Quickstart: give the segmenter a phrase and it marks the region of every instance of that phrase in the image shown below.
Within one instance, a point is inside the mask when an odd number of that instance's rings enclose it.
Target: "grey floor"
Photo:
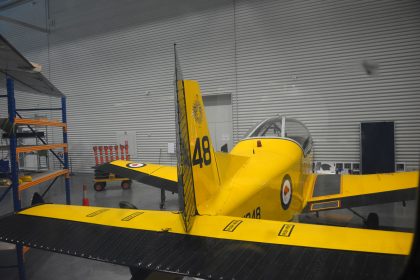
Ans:
[[[25,266],[28,280],[34,280],[101,279],[126,280],[130,279],[130,274],[127,268],[125,267],[58,254],[35,249],[31,249],[25,256]],[[122,190],[117,182],[108,186],[105,192],[95,192],[92,187],[92,175],[86,174],[79,174],[72,177],[72,204],[81,205],[82,201],[82,187],[85,183],[88,187],[88,197],[92,206],[118,207],[118,203],[123,200],[128,201],[141,209],[159,209],[160,197],[160,190],[135,182],[130,190]],[[401,203],[387,204],[369,207],[362,207],[354,209],[364,217],[370,212],[378,212],[381,225],[391,228],[410,230],[414,227],[415,202],[408,202],[404,208]],[[353,226],[358,227],[362,226],[362,220],[346,210],[324,212],[318,217],[314,215],[303,215],[298,219],[305,222],[334,224],[344,226]],[[48,202],[61,203],[65,202],[63,182],[58,180],[45,197]],[[0,267],[16,264],[15,250],[1,250],[6,244],[0,242]],[[29,206],[32,195],[34,191],[43,192],[48,185],[44,184],[27,190],[22,193],[22,206]],[[7,279],[18,279],[17,268],[0,268],[0,280]],[[178,210],[178,199],[176,194],[167,193],[166,210]],[[0,215],[5,214],[12,211],[12,197],[9,193],[5,200],[0,203]],[[5,189],[0,186],[0,195]],[[154,279],[162,279],[158,274]]]

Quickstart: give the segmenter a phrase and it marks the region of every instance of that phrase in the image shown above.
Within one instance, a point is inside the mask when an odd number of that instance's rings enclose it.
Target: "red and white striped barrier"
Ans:
[[[95,164],[97,165],[112,161],[121,159],[122,160],[130,160],[130,157],[128,148],[128,141],[126,141],[125,145],[101,145],[93,146],[93,150],[95,159]]]

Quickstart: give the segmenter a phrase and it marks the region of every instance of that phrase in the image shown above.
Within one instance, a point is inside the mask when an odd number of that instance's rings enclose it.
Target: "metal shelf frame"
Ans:
[[[50,150],[61,148],[63,148],[66,153],[68,145],[65,143],[61,143],[63,144],[53,144],[45,145],[27,146],[21,146],[16,148],[16,152],[19,153],[31,152],[35,151]]]
[[[0,96],[1,97],[7,97],[8,111],[8,119],[13,128],[17,125],[27,125],[33,133],[34,129],[30,126],[46,126],[61,127],[63,131],[62,135],[63,139],[62,143],[58,144],[48,144],[41,137],[40,140],[45,145],[33,146],[28,146],[18,147],[16,133],[12,133],[10,137],[10,156],[11,178],[12,183],[11,187],[13,198],[13,205],[15,213],[22,208],[20,197],[20,192],[31,187],[50,180],[54,180],[48,188],[48,190],[59,176],[64,176],[66,199],[66,204],[71,204],[70,191],[69,162],[68,149],[67,124],[66,98],[61,96],[61,108],[43,108],[40,110],[61,110],[62,122],[47,120],[39,120],[22,118],[16,109],[16,105],[14,87],[14,79],[6,74],[7,95]],[[47,173],[36,178],[31,182],[23,183],[19,185],[19,176],[18,155],[23,152],[40,151],[42,150],[50,150],[59,160],[63,168],[59,170]],[[24,266],[24,253],[28,250],[22,246],[18,244],[16,248],[19,273],[19,280],[26,280],[26,274]],[[63,160],[52,149],[63,148]],[[32,109],[21,109],[21,111],[37,111],[41,109],[34,108]]]
[[[67,129],[67,124],[62,122],[52,121],[41,119],[42,120],[35,119],[19,118],[15,118],[14,123],[15,124],[17,125],[22,124],[40,126],[49,126],[62,127],[66,129]]]

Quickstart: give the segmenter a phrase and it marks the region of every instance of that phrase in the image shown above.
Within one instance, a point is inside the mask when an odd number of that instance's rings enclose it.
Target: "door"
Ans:
[[[221,95],[217,95],[203,96],[203,100],[205,108],[211,138],[216,151],[221,151],[221,147],[226,144],[227,144],[229,152],[232,148],[233,144],[232,135],[232,103],[230,94],[223,94]]]

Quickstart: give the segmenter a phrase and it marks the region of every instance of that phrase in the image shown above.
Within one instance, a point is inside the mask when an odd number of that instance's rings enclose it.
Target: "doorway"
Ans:
[[[203,100],[204,104],[209,128],[210,134],[213,144],[215,151],[221,151],[221,147],[226,144],[229,152],[233,147],[232,130],[232,105],[231,94],[222,94],[220,95],[213,95],[203,96]]]

